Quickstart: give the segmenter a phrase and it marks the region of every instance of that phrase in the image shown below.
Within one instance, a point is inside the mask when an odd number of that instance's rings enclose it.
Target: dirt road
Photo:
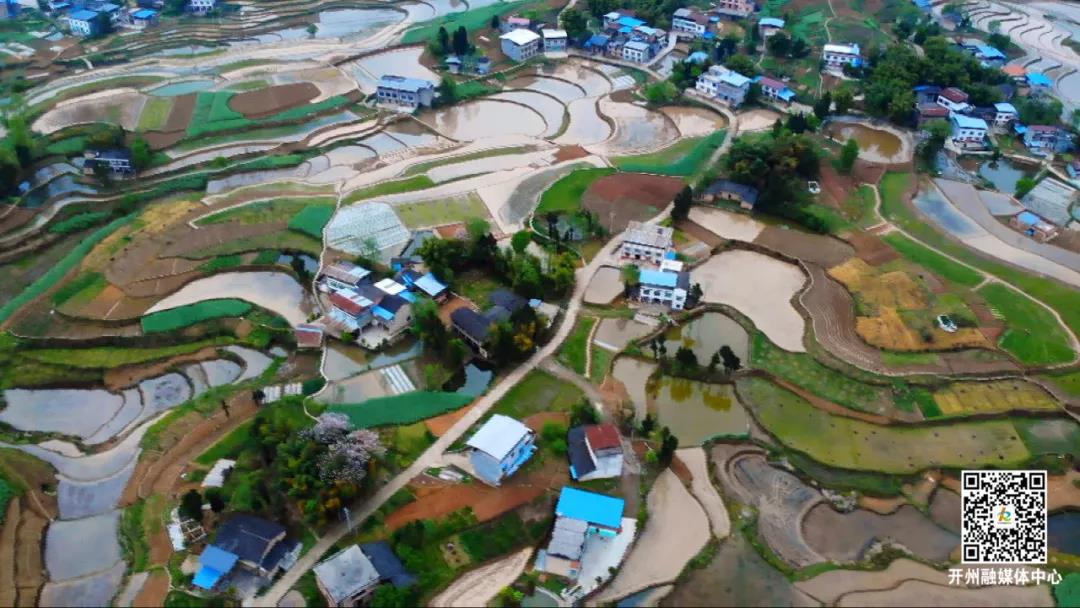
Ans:
[[[485,606],[504,588],[512,584],[522,572],[531,558],[533,549],[531,547],[522,550],[508,557],[473,570],[456,580],[428,604],[433,607],[460,607]]]

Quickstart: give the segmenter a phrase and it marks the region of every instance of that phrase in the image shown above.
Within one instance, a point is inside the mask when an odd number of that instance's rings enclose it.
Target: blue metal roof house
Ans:
[[[210,544],[199,557],[200,569],[196,574],[193,581],[194,585],[203,589],[210,590],[225,576],[232,570],[239,558],[236,554],[226,551]]]
[[[1050,87],[1053,83],[1052,79],[1040,72],[1029,72],[1027,75],[1028,84],[1032,87]]]
[[[589,524],[588,533],[596,533],[606,536],[614,536],[621,532],[623,512],[625,503],[623,499],[564,486],[561,491],[560,497],[555,508],[556,517],[578,520]]]

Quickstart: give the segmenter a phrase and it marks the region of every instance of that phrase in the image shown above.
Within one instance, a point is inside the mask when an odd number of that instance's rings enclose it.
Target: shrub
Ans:
[[[49,232],[56,234],[67,234],[81,231],[91,227],[110,217],[111,213],[103,211],[93,212],[80,213],[60,221],[49,227]]]

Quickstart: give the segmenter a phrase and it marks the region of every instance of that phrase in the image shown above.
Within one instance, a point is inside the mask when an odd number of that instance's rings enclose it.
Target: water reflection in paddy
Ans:
[[[515,89],[529,89],[549,94],[565,103],[585,97],[585,91],[575,84],[563,81],[558,79],[539,76],[522,78],[510,82],[508,86]]]
[[[624,356],[617,359],[613,367],[612,374],[614,378],[623,384],[633,405],[635,413],[635,419],[639,421],[645,417],[648,402],[647,385],[648,379],[656,369],[656,364],[629,357]]]
[[[591,98],[574,100],[568,107],[570,122],[564,134],[555,141],[559,143],[574,144],[585,144],[602,142],[611,136],[611,126],[599,116],[596,106],[596,100]]]
[[[679,440],[680,445],[698,445],[715,436],[745,436],[749,430],[749,417],[735,395],[733,386],[728,384],[709,384],[681,378],[662,376],[650,386],[649,399],[649,411],[656,414],[659,425],[668,427]]]
[[[669,356],[673,356],[679,348],[685,346],[693,351],[701,365],[707,365],[711,357],[724,345],[729,346],[738,357],[745,362],[749,357],[749,336],[742,326],[726,315],[715,312],[709,312],[695,318],[684,324],[673,327],[665,333],[665,344]]]
[[[519,90],[503,92],[493,96],[491,98],[515,102],[527,106],[538,112],[543,118],[547,125],[544,136],[549,137],[553,136],[560,131],[566,114],[566,107],[559,101],[547,95],[531,91]]]
[[[841,142],[845,142],[849,139],[854,139],[858,142],[860,150],[860,156],[869,160],[885,162],[896,160],[900,160],[899,155],[903,148],[902,143],[899,137],[886,131],[855,123],[833,122],[826,128],[826,134]]]
[[[1035,173],[1034,168],[1028,168],[1023,165],[1017,164],[1007,159],[1000,159],[996,161],[986,161],[981,163],[978,168],[978,174],[993,183],[995,188],[1004,193],[1011,194],[1015,192],[1018,181],[1024,177],[1032,177]]]
[[[515,134],[538,136],[544,133],[546,125],[541,115],[534,110],[512,103],[487,100],[480,100],[440,110],[426,115],[422,120],[450,138],[462,141],[470,141],[487,137],[494,137]]]
[[[201,91],[211,88],[215,84],[213,80],[193,80],[189,81],[181,82],[166,85],[149,90],[148,94],[161,97],[178,96],[184,95]]]

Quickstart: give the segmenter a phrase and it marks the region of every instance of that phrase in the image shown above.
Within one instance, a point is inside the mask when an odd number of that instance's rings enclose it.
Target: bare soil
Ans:
[[[425,425],[430,432],[438,438],[443,435],[472,409],[472,404],[466,406],[448,413],[424,420]]]
[[[217,349],[213,347],[206,347],[196,352],[171,358],[157,362],[143,365],[128,366],[108,369],[104,375],[104,386],[111,391],[119,391],[125,388],[132,386],[145,379],[163,375],[178,365],[183,364],[209,360],[217,357]]]
[[[724,243],[726,240],[692,220],[682,220],[675,224],[676,228],[691,237],[706,244],[711,250]]]
[[[899,258],[899,254],[877,236],[871,233],[862,231],[856,231],[847,235],[846,239],[854,248],[857,256],[872,266],[877,266]]]
[[[0,233],[5,233],[16,229],[26,224],[37,215],[37,211],[20,207],[8,206],[7,211],[0,218]]]
[[[17,598],[17,589],[15,581],[15,546],[17,529],[20,522],[20,500],[11,500],[6,511],[3,525],[0,529],[0,605],[7,606],[14,606]]]
[[[775,226],[767,226],[753,242],[788,256],[826,267],[831,267],[850,259],[855,253],[853,247],[843,241],[829,236],[807,233],[795,230],[785,229]]]
[[[614,233],[624,230],[631,220],[643,221],[652,217],[670,203],[683,186],[682,179],[644,174],[620,173],[599,178],[591,185],[582,198],[582,207],[597,214],[602,224]]]
[[[243,92],[236,95],[229,101],[229,106],[234,110],[243,114],[248,118],[253,119],[264,118],[307,103],[318,96],[320,92],[317,86],[309,82],[302,82],[275,86]]]
[[[569,160],[573,160],[585,157],[589,155],[588,151],[578,145],[570,145],[568,146],[561,146],[556,153],[554,159],[556,163]]]
[[[16,583],[18,590],[18,605],[34,605],[44,581],[43,544],[44,533],[49,521],[28,509],[23,509],[15,543]]]
[[[164,605],[164,601],[169,591],[169,576],[167,572],[163,570],[157,570],[151,574],[136,597],[134,599],[132,605],[135,608],[141,608],[145,607],[150,608]]]
[[[163,130],[165,133],[186,130],[193,114],[197,95],[193,93],[176,97],[167,120],[164,126]]]

